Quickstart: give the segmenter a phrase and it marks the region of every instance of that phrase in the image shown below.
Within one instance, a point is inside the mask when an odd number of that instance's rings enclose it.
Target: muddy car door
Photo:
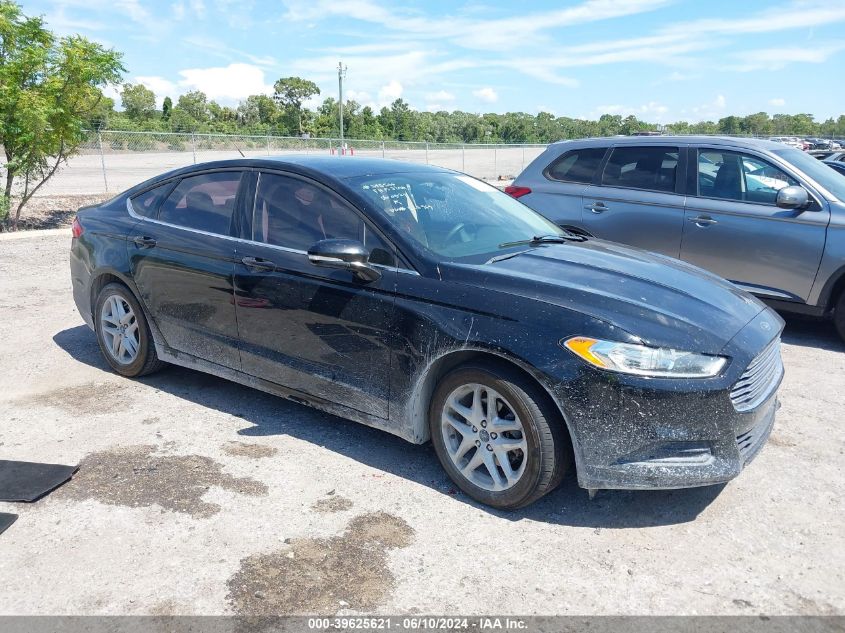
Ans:
[[[150,315],[170,348],[231,368],[240,369],[233,295],[235,241],[231,235],[231,224],[243,171],[230,169],[211,171],[186,177],[176,183],[148,218],[137,214],[137,209],[132,212],[139,221],[132,229],[127,244],[132,275]]]
[[[394,315],[395,261],[392,251],[351,206],[318,183],[290,174],[266,171],[254,174],[251,210],[247,211],[236,255],[235,290],[243,371],[258,377],[383,419],[388,417],[390,349]],[[324,239],[348,239],[364,243],[380,273],[379,279],[364,281],[348,270],[332,269],[314,265],[306,251]]]

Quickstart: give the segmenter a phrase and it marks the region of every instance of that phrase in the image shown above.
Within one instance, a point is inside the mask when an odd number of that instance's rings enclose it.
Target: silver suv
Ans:
[[[716,273],[781,310],[834,318],[839,333],[845,340],[845,177],[805,152],[770,141],[718,137],[664,136],[600,138],[552,143],[505,191],[560,225],[575,232],[639,247],[686,261]]]

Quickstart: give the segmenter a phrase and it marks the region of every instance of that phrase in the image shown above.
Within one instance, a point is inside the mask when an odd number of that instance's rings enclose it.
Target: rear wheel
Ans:
[[[834,322],[837,330],[840,337],[845,341],[845,290],[843,290],[840,295],[834,310]]]
[[[455,483],[467,494],[480,502],[502,509],[515,509],[529,504],[557,487],[569,465],[568,437],[559,414],[534,382],[506,366],[468,364],[453,370],[442,379],[434,392],[430,407],[429,420],[432,441],[440,462]]]
[[[101,352],[108,363],[117,373],[129,377],[137,377],[152,373],[165,365],[157,357],[148,324],[141,307],[131,292],[123,284],[109,283],[101,290],[95,303],[94,315],[96,332]]]

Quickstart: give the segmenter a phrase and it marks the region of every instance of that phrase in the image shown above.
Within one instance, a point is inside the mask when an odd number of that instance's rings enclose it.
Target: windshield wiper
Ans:
[[[531,251],[527,250],[521,250],[518,251],[501,255],[495,256],[489,259],[485,264],[490,264],[506,260]]]
[[[551,234],[531,237],[531,239],[508,242],[499,244],[499,248],[504,248],[523,245],[536,246],[547,244],[564,243],[568,241],[576,241],[580,242],[586,239],[584,236],[577,235],[565,230],[562,234]]]

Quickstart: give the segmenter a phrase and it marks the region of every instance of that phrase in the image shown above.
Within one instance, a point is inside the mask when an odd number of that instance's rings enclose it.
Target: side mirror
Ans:
[[[776,205],[781,208],[788,209],[803,209],[809,205],[809,195],[806,189],[800,186],[789,186],[781,189],[777,192]]]
[[[370,282],[376,281],[381,277],[381,273],[369,264],[369,254],[364,245],[356,240],[342,239],[325,239],[314,244],[308,251],[308,256],[311,263],[320,267],[349,270],[361,281]]]

